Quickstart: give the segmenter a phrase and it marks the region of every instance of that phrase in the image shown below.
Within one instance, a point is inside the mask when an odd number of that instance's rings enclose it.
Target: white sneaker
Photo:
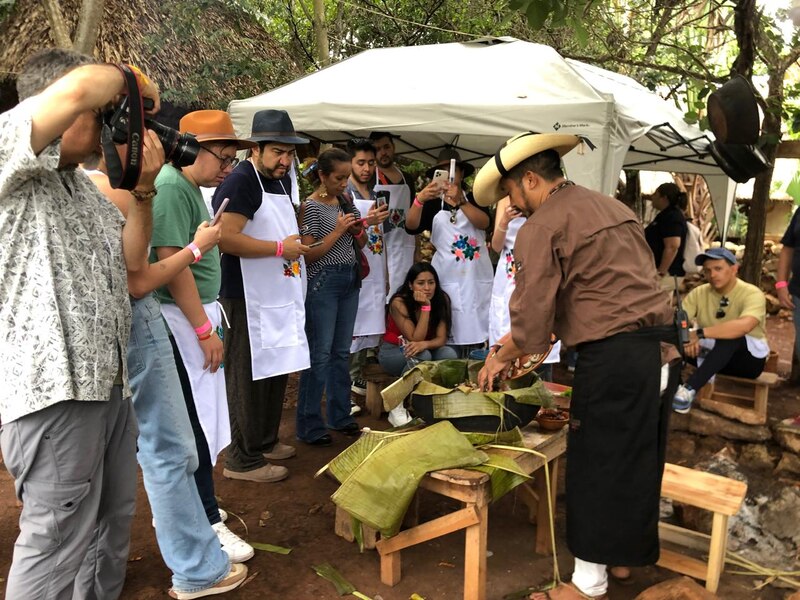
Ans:
[[[223,550],[228,556],[231,563],[241,563],[246,561],[254,556],[254,549],[238,536],[229,530],[225,524],[220,522],[211,526],[220,541]]]
[[[356,403],[351,401],[351,406],[350,415],[353,416],[357,415],[357,414],[361,413],[362,410],[360,406]]]
[[[672,407],[675,412],[682,414],[687,414],[691,409],[696,393],[696,391],[684,385],[680,385],[677,390],[673,398]]]
[[[412,418],[407,409],[401,404],[400,404],[388,413],[388,422],[394,427],[400,427],[412,421]]]

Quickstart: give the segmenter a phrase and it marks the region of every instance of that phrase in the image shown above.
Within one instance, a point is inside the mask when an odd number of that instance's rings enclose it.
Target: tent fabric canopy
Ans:
[[[442,146],[457,146],[463,158],[480,168],[507,139],[523,131],[571,133],[591,141],[564,157],[568,177],[586,186],[612,195],[622,168],[669,171],[703,174],[709,183],[719,222],[726,224],[733,198],[730,182],[708,153],[711,136],[684,122],[680,110],[630,78],[574,60],[564,59],[551,47],[510,38],[489,38],[468,42],[368,50],[264,94],[231,102],[228,109],[239,135],[249,135],[253,113],[266,108],[287,109],[297,130],[325,142],[341,142],[379,129],[401,136],[395,141],[398,154],[432,164]]]

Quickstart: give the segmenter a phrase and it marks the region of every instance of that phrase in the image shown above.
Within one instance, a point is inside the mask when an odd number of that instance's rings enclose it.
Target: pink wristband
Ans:
[[[281,241],[277,241],[276,244],[276,252],[275,256],[280,258],[283,254],[283,242]]]
[[[413,205],[417,206],[421,208],[424,206],[422,202],[419,201],[418,197],[415,197],[413,203]]]
[[[788,287],[788,281],[782,280],[784,281],[777,281],[775,284],[775,288],[778,289],[782,289]]]
[[[212,327],[212,324],[209,318],[207,321],[202,325],[200,327],[194,328],[196,335],[199,336],[211,331]]]
[[[194,242],[190,242],[186,247],[193,253],[194,257],[193,263],[196,263],[200,261],[202,257],[202,253],[198,247]]]
[[[421,312],[431,312],[432,308],[430,305],[424,305],[420,307]]]

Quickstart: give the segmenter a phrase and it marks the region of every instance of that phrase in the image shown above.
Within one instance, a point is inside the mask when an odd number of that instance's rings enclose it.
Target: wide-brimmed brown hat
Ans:
[[[193,134],[199,143],[214,142],[219,142],[237,146],[239,150],[255,147],[257,143],[236,137],[232,122],[228,113],[221,110],[200,110],[186,114],[180,121],[179,126],[180,132]]]
[[[510,138],[498,151],[480,170],[476,176],[473,186],[473,195],[478,205],[488,206],[497,202],[507,194],[500,187],[501,179],[507,175],[510,170],[529,157],[549,149],[555,150],[561,156],[569,152],[579,144],[580,138],[574,135],[564,134],[538,134],[531,132],[526,132]]]
[[[463,178],[467,178],[475,171],[475,167],[469,163],[462,160],[458,151],[452,147],[446,147],[441,150],[437,158],[437,163],[426,171],[426,177],[431,178],[437,169],[444,169],[449,170],[449,167],[451,159],[456,159],[456,165],[462,172]]]

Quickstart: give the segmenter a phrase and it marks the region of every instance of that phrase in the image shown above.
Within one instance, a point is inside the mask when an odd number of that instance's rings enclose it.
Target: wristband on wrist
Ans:
[[[130,191],[132,195],[137,202],[146,202],[151,201],[155,197],[157,193],[155,189],[148,191],[140,191],[135,189]]]
[[[185,247],[190,250],[194,256],[193,264],[200,261],[203,255],[197,245],[193,241]]]
[[[705,339],[705,335],[704,330],[703,328],[697,328],[696,330],[696,334],[699,340],[700,339]]]
[[[775,288],[778,289],[782,289],[788,287],[788,281],[782,280],[781,281],[777,281],[775,284]]]
[[[431,312],[432,308],[431,305],[422,305],[419,309],[423,312]]]
[[[275,256],[280,258],[283,254],[284,247],[283,246],[283,242],[281,241],[277,241],[276,244],[276,252]]]
[[[209,339],[210,339],[211,335],[212,335],[213,331],[210,331],[205,334],[201,336],[198,336],[198,341],[205,341]]]
[[[212,324],[209,318],[208,320],[202,325],[200,327],[194,328],[196,335],[199,336],[211,331],[212,327]]]
[[[500,350],[501,350],[503,346],[499,344],[496,344],[490,347],[490,351],[487,357],[487,360],[491,358],[494,358]]]
[[[417,195],[414,199],[413,204],[413,205],[417,206],[421,208],[423,207],[423,204],[419,199]]]
[[[365,234],[365,230],[363,229],[355,236],[355,239],[359,239],[363,237]]]

